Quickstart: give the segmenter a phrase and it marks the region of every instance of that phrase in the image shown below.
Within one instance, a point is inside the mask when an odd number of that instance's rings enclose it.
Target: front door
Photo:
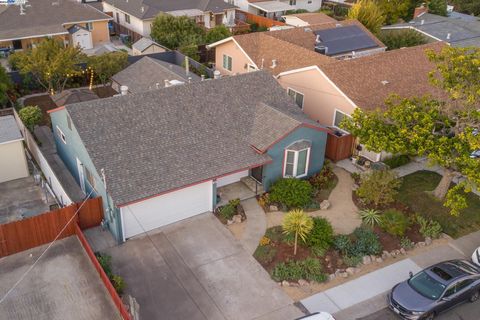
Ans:
[[[84,193],[86,193],[85,187],[85,183],[84,168],[82,163],[78,158],[76,159],[77,163],[77,168],[79,179],[79,183],[81,188]]]
[[[15,50],[19,50],[22,49],[22,44],[21,40],[13,40],[12,43],[13,47]]]
[[[261,167],[252,168],[250,171],[250,176],[257,181],[257,182],[262,183],[263,177],[263,166],[259,166]]]

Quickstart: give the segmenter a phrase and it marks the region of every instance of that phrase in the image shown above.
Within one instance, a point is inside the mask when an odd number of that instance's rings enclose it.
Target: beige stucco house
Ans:
[[[301,43],[307,43],[304,38],[305,28],[297,28],[289,30],[251,34],[231,37],[212,45],[216,50],[216,67],[224,76],[237,74],[259,69],[265,69],[271,73],[305,113],[321,124],[329,127],[340,136],[349,134],[338,127],[344,116],[350,116],[356,108],[369,110],[384,106],[385,101],[392,93],[405,97],[432,95],[438,97],[443,97],[441,90],[432,86],[429,81],[428,74],[434,67],[425,54],[427,49],[438,50],[446,44],[436,43],[390,51],[374,50],[367,55],[359,55],[354,58],[332,57],[308,49]],[[378,154],[361,149],[360,154],[374,161],[380,161],[385,154]],[[344,153],[344,157],[351,154],[355,149],[350,138],[350,152]],[[288,34],[292,37],[286,42]],[[291,36],[295,31],[297,36]],[[278,32],[283,33],[279,37]]]
[[[26,177],[30,174],[28,168],[25,152],[23,145],[23,137],[13,115],[9,115],[0,117],[0,152],[1,156],[0,159],[0,183]]]
[[[111,17],[94,8],[94,7],[71,0],[66,0],[53,2],[50,0],[35,0],[22,7],[16,5],[0,6],[0,50],[4,51],[19,50],[23,50],[31,48],[46,38],[52,38],[60,40],[66,45],[77,45],[85,49],[89,49],[110,42],[108,23]]]

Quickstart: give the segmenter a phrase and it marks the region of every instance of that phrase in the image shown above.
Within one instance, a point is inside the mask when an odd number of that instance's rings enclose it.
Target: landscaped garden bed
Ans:
[[[214,211],[214,215],[225,225],[230,225],[235,223],[239,223],[243,222],[247,218],[244,210],[239,199],[231,200],[225,205],[219,207]]]

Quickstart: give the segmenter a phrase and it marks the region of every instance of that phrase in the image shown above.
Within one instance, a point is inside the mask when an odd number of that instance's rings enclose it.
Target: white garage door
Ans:
[[[78,31],[77,33],[73,34],[72,39],[73,37],[73,42],[75,46],[79,45],[81,48],[85,49],[89,49],[93,48],[92,42],[91,33],[87,31]]]
[[[128,238],[156,228],[212,210],[212,181],[206,182],[143,201],[123,207],[121,209],[124,237]]]
[[[229,175],[219,178],[218,178],[216,182],[217,188],[220,187],[236,182],[240,181],[241,178],[244,177],[248,176],[248,170],[239,172]]]

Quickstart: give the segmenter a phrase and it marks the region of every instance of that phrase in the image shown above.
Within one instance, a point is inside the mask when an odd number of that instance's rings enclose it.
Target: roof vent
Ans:
[[[385,80],[382,80],[381,82],[383,86],[384,84],[384,86],[390,83],[388,82],[390,81]]]
[[[122,96],[125,95],[127,95],[128,91],[128,86],[123,85],[121,86],[120,87],[120,92]]]
[[[144,13],[144,6],[141,6],[141,12]]]
[[[315,46],[315,52],[325,55],[327,55],[328,51],[328,47],[327,46],[319,45],[317,46]]]
[[[451,38],[451,33],[448,33],[446,37],[447,40],[450,40]]]
[[[273,58],[271,67],[272,69],[275,68],[277,65],[277,61],[278,60],[274,59]]]
[[[214,72],[214,79],[219,79],[221,78],[221,74],[220,71],[216,70]]]
[[[316,39],[315,42],[316,44],[321,43],[321,40],[320,35],[316,35]]]
[[[304,32],[312,32],[312,29],[308,27],[306,27],[305,29],[304,27]]]
[[[337,23],[336,22],[335,27],[342,27],[343,25],[339,23]]]
[[[160,87],[160,83],[156,83],[155,86],[156,84],[156,89],[159,89]]]
[[[424,25],[425,21],[426,20],[422,19],[420,24],[423,25]]]

